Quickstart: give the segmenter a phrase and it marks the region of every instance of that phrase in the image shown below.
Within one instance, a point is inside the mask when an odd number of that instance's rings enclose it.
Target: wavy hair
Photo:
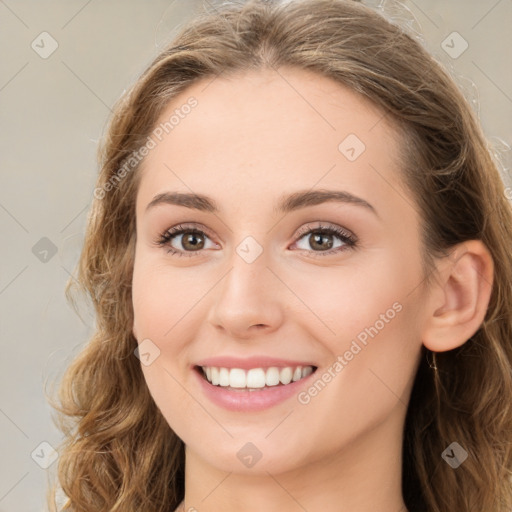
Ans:
[[[457,349],[435,354],[437,371],[432,370],[427,357],[433,355],[424,346],[406,415],[403,446],[402,490],[405,502],[411,512],[510,512],[512,508],[512,208],[506,197],[499,165],[471,107],[446,70],[411,35],[370,8],[356,2],[341,0],[248,1],[223,3],[194,17],[153,61],[116,104],[98,152],[99,175],[76,274],[66,287],[66,297],[74,304],[74,292],[81,292],[91,300],[97,318],[93,335],[65,371],[59,383],[58,399],[51,404],[59,412],[56,421],[64,435],[57,468],[58,481],[47,491],[50,510],[55,511],[57,486],[67,496],[62,510],[78,512],[172,512],[184,497],[184,446],[163,417],[149,393],[138,358],[134,354],[137,343],[132,333],[133,317],[131,290],[135,242],[135,206],[140,164],[121,174],[120,169],[145,144],[168,101],[199,79],[253,70],[291,66],[327,76],[375,103],[400,131],[401,151],[401,175],[420,213],[425,286],[435,277],[435,259],[446,257],[453,245],[474,239],[483,241],[494,261],[493,289],[485,318],[475,335]],[[440,453],[455,440],[470,454],[457,471],[443,461]]]

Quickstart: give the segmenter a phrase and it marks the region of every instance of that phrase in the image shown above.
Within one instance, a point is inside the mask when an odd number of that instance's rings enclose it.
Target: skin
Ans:
[[[406,510],[401,493],[401,456],[403,424],[422,344],[438,352],[462,345],[482,323],[492,287],[492,260],[485,246],[474,240],[456,247],[450,258],[439,262],[437,283],[427,291],[422,285],[419,220],[411,194],[400,185],[398,158],[399,137],[383,113],[365,99],[330,79],[292,67],[204,79],[176,96],[161,115],[162,122],[193,95],[199,104],[152,149],[144,161],[136,204],[137,238],[133,280],[134,334],[139,343],[148,338],[161,352],[154,362],[142,368],[150,392],[169,424],[186,445],[186,490],[183,510],[214,511],[248,511],[397,512]],[[245,413],[229,411],[214,404],[204,395],[190,367],[200,359],[220,355],[246,356],[261,355],[316,362],[318,376],[328,371],[362,331],[374,325],[397,302],[402,308],[307,405],[295,396],[264,411]],[[273,208],[282,195],[310,189],[345,190],[369,202],[378,214],[357,205],[331,201],[279,215]],[[324,256],[310,235],[297,237],[298,228],[317,228],[319,223],[343,227],[358,238],[357,247]],[[145,211],[154,196],[165,191],[206,194],[221,207],[217,214],[164,203]],[[179,235],[171,243],[186,256],[173,255],[154,243],[160,234],[184,221],[207,233],[198,252]],[[367,148],[352,162],[337,147],[350,134],[355,134]],[[249,441],[263,454],[253,468],[244,467],[236,453]],[[250,235],[264,251],[249,264],[235,250]],[[337,247],[344,243],[336,234],[326,236]]]

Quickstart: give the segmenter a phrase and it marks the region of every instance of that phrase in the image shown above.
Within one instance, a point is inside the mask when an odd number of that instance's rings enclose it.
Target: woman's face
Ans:
[[[422,287],[419,222],[412,197],[399,185],[398,139],[384,114],[356,94],[325,77],[289,67],[274,71],[255,71],[229,78],[221,76],[198,82],[176,97],[163,113],[152,136],[156,143],[144,160],[136,205],[137,237],[133,281],[134,333],[139,343],[142,368],[150,393],[171,427],[187,446],[187,455],[224,471],[276,474],[328,458],[333,454],[368,449],[397,454],[406,408],[420,352],[425,299]],[[165,238],[165,233],[176,227],[187,231]],[[215,384],[208,383],[199,367],[203,367]]]

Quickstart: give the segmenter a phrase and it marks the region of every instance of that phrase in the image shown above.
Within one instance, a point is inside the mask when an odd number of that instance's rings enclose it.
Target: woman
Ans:
[[[511,511],[512,353],[512,214],[498,170],[474,114],[450,78],[416,41],[364,5],[340,0],[301,0],[283,3],[258,1],[223,5],[188,24],[119,101],[102,148],[100,171],[77,279],[96,305],[97,325],[93,339],[65,373],[60,392],[61,427],[66,437],[59,461],[59,482],[68,499],[64,510],[83,511],[368,511]]]

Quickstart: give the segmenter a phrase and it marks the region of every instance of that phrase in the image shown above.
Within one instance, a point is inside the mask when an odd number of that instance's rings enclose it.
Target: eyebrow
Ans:
[[[346,191],[340,191],[320,189],[311,191],[298,191],[287,196],[282,196],[274,209],[275,213],[287,213],[303,208],[318,205],[327,202],[336,202],[356,205],[364,208],[379,216],[375,208],[365,200]],[[200,194],[173,192],[165,192],[156,195],[146,207],[146,212],[157,205],[166,204],[182,206],[192,209],[213,213],[220,213],[220,208],[213,198]]]

